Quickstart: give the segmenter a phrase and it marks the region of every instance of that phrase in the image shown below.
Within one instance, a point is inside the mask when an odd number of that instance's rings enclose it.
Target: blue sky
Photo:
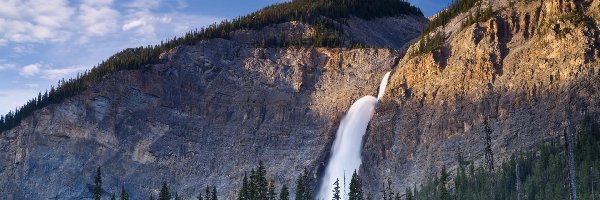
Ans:
[[[189,30],[205,26],[212,23],[246,14],[272,4],[286,0],[0,0],[0,114],[4,114],[23,104],[29,99],[48,89],[60,79],[74,77],[78,73],[90,68],[115,53],[125,48],[159,43],[163,39],[179,36]],[[450,0],[408,0],[413,4],[421,8],[428,17],[446,6]]]

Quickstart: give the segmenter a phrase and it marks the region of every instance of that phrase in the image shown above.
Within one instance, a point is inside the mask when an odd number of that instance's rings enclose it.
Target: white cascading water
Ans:
[[[332,153],[324,174],[319,192],[317,198],[323,200],[332,199],[333,195],[333,185],[337,178],[339,181],[342,199],[348,199],[344,191],[349,191],[349,184],[352,173],[359,168],[362,162],[361,157],[361,153],[363,138],[366,132],[369,122],[373,115],[379,99],[383,96],[390,76],[390,72],[385,74],[380,85],[377,98],[370,96],[366,96],[361,98],[354,103],[342,120],[336,134],[336,137],[332,149]]]

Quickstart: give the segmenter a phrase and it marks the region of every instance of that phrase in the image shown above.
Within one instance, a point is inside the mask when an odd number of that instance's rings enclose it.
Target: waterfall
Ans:
[[[342,199],[349,198],[343,193],[349,191],[350,178],[353,172],[359,168],[361,164],[361,154],[363,138],[366,132],[368,124],[374,113],[378,101],[384,94],[390,74],[390,72],[385,74],[379,88],[378,97],[368,96],[363,97],[358,100],[352,105],[347,113],[342,120],[336,134],[336,137],[331,152],[331,156],[322,179],[321,186],[317,198],[323,200],[332,199],[333,195],[333,184],[338,178],[339,180]],[[345,177],[347,180],[343,180]]]

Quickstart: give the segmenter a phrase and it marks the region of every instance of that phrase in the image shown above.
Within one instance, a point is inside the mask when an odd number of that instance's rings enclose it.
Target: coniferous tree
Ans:
[[[333,185],[334,185],[333,192],[333,198],[331,199],[336,200],[340,200],[341,198],[340,194],[340,190],[339,179],[336,179],[336,180]]]
[[[179,196],[177,192],[175,192],[174,199],[175,200],[181,200],[181,198]]]
[[[125,189],[123,185],[122,187],[121,194],[121,198],[119,199],[124,200],[129,200],[129,195],[127,191]]]
[[[205,189],[205,200],[211,200],[211,199],[212,195],[211,197],[210,187],[207,185]]]
[[[149,197],[149,200],[155,200],[153,194],[151,193]]]
[[[247,200],[251,199],[249,197],[249,185],[247,175],[245,172],[242,183],[242,187],[239,194],[238,195],[238,200]]]
[[[116,200],[116,197],[114,192],[113,192],[110,199],[112,200]]]
[[[304,177],[302,174],[298,176],[296,183],[295,199],[298,200],[304,200],[305,198],[305,184]]]
[[[351,179],[349,191],[348,196],[348,200],[363,200],[364,198],[362,188],[362,182],[360,178],[357,174],[356,169],[353,174]]]
[[[101,169],[99,166],[96,171],[95,180],[94,178],[94,183],[93,196],[94,200],[99,200],[101,199],[102,189],[102,180]]]
[[[413,194],[410,188],[407,188],[406,190],[406,194],[405,194],[406,196],[406,200],[413,200]]]
[[[279,200],[289,200],[289,191],[287,185],[284,184],[281,189],[279,197]]]
[[[440,174],[439,184],[439,188],[440,200],[448,200],[450,199],[450,195],[448,191],[446,186],[448,182],[449,176],[446,170],[445,166],[442,166],[441,175]]]
[[[217,195],[216,185],[215,187],[214,185],[212,191],[211,195],[211,199],[209,200],[218,200]]]
[[[158,198],[157,200],[171,200],[171,195],[170,191],[166,182],[163,182],[161,189],[159,193]]]
[[[202,193],[201,191],[197,197],[197,200],[203,200]]]
[[[275,184],[274,181],[271,181],[268,188],[268,198],[266,199],[271,200],[276,200]]]

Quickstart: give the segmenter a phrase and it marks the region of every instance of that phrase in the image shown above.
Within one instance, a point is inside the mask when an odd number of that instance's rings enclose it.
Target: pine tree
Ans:
[[[169,190],[168,186],[166,182],[163,182],[161,189],[159,193],[158,198],[157,200],[171,200],[171,194]]]
[[[284,184],[281,189],[280,194],[279,200],[289,200],[289,191],[287,185]]]
[[[305,184],[304,177],[303,175],[299,175],[299,176],[297,179],[296,184],[295,199],[298,200],[303,200],[305,199],[304,194],[305,196]]]
[[[448,182],[449,176],[446,170],[445,166],[442,166],[442,169],[439,181],[439,188],[440,200],[450,200],[450,195],[446,187],[446,186]]]
[[[340,192],[339,179],[336,179],[336,180],[333,185],[334,185],[333,192],[333,198],[331,199],[335,200],[339,200],[341,199]]]
[[[216,185],[215,187],[214,185],[212,190],[211,197],[212,195],[211,200],[218,200],[217,195]]]
[[[363,200],[364,198],[362,188],[362,183],[360,178],[357,174],[356,169],[353,174],[351,179],[348,197],[349,197],[348,200]]]
[[[201,191],[197,197],[197,200],[203,200],[202,193]]]
[[[406,191],[406,200],[413,200],[413,193],[412,193],[410,188],[407,188]]]
[[[239,194],[238,195],[238,200],[249,200],[249,187],[247,175],[245,172],[242,183],[242,187]],[[201,200],[200,197],[199,200]]]
[[[276,200],[275,184],[274,181],[271,181],[268,188],[268,200]]]
[[[121,194],[121,200],[129,200],[129,195],[125,189],[123,185],[122,187]]]
[[[102,180],[101,169],[99,166],[96,171],[96,175],[94,180],[94,184],[93,195],[94,200],[99,200],[101,199],[102,189]]]
[[[206,186],[205,191],[205,200],[211,200],[210,190],[209,186]]]

